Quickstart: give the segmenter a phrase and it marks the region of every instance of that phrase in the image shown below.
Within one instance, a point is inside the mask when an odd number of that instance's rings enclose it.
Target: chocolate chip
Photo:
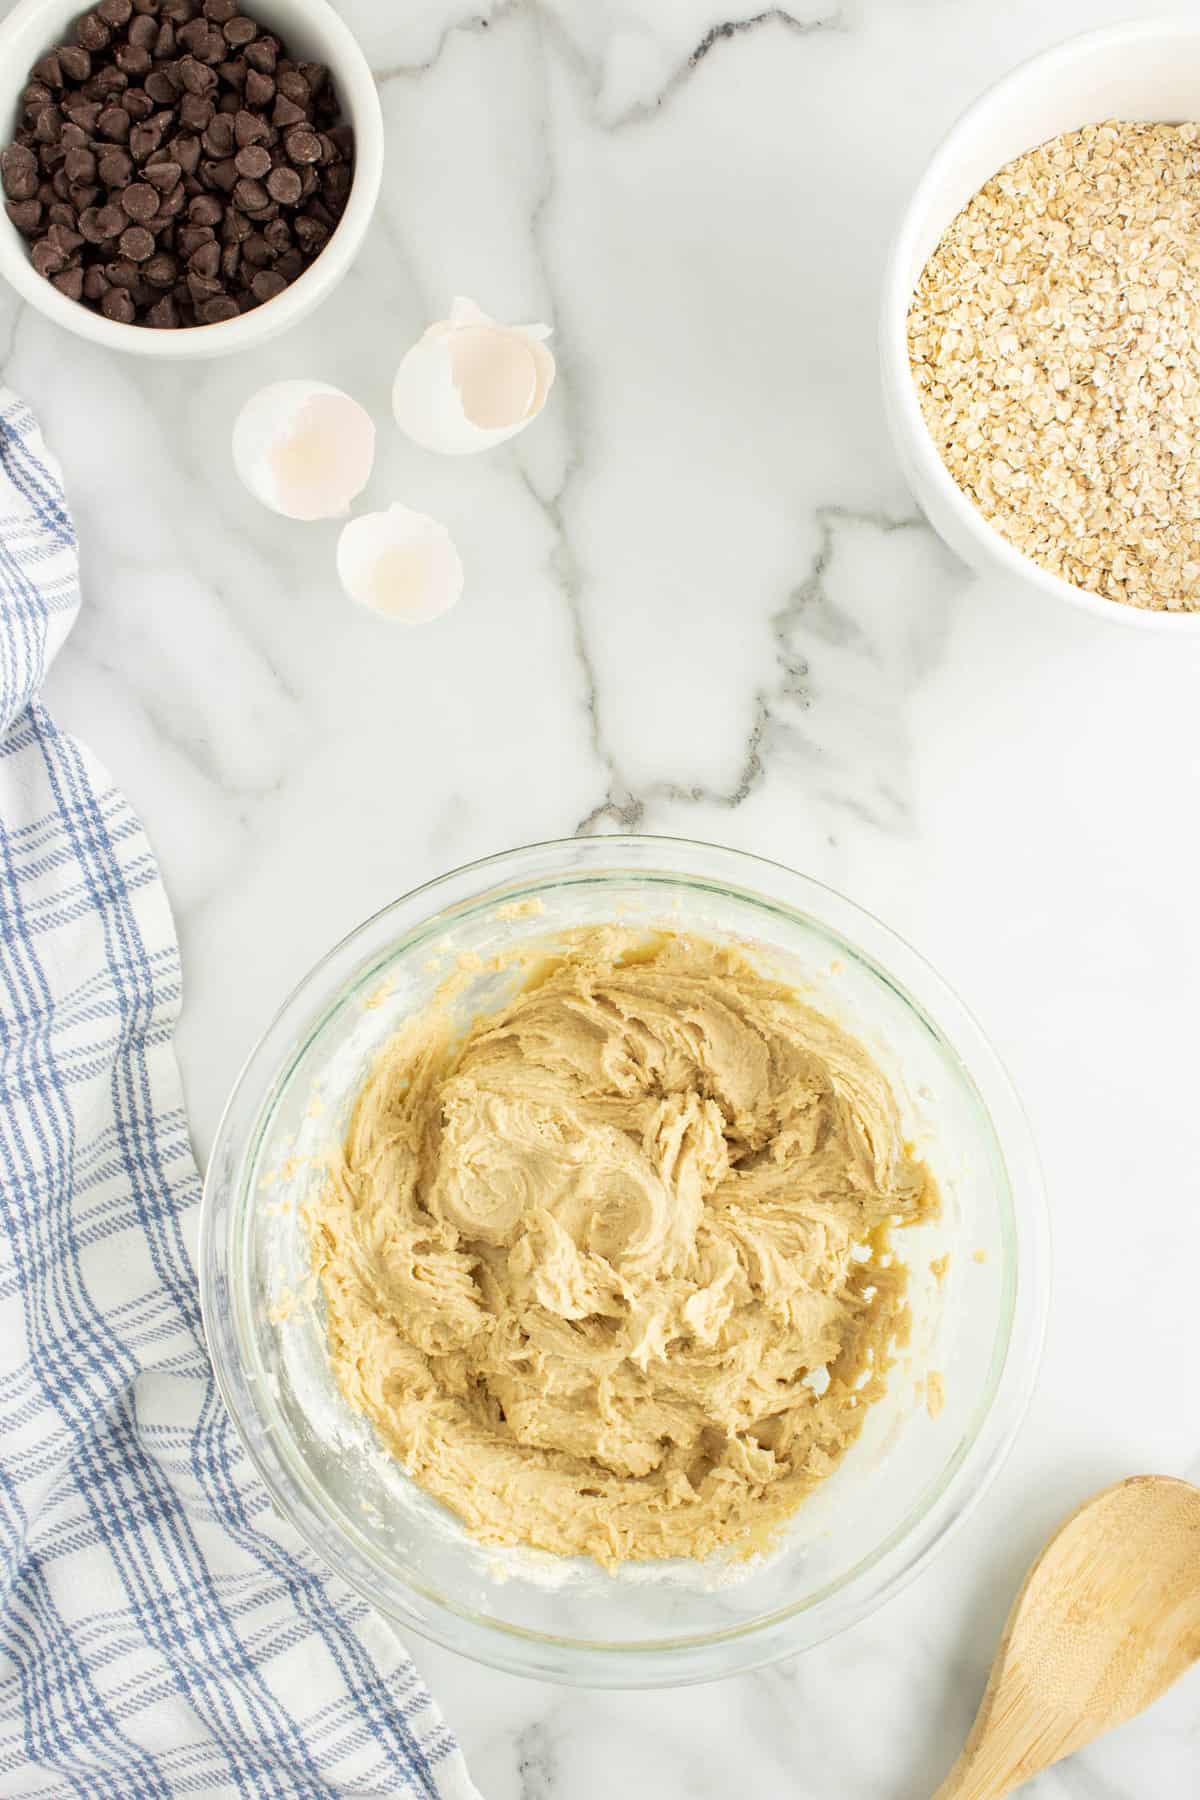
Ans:
[[[266,140],[270,134],[270,128],[266,119],[243,108],[237,112],[234,123],[237,145],[241,147]]]
[[[294,227],[295,236],[301,247],[311,255],[321,248],[327,240],[329,235],[328,228],[317,220],[302,215],[295,220]]]
[[[97,171],[101,181],[108,189],[118,189],[133,178],[133,161],[125,150],[115,149],[104,149],[98,158]]]
[[[237,153],[235,160],[237,170],[240,175],[251,180],[259,180],[270,172],[272,165],[271,152],[260,144],[252,144],[241,148]]]
[[[176,100],[178,91],[170,75],[164,69],[154,69],[145,79],[144,90],[157,106],[173,106]]]
[[[90,149],[74,147],[68,150],[64,163],[64,168],[70,182],[77,184],[84,184],[94,182],[97,172],[97,160],[95,155]]]
[[[119,240],[119,246],[123,255],[138,263],[145,262],[155,253],[155,243],[153,235],[144,225],[133,225],[123,231]]]
[[[98,52],[106,49],[111,40],[111,30],[99,8],[95,11],[83,14],[75,23],[74,32],[76,43],[90,52]]]
[[[140,181],[129,184],[121,193],[120,204],[127,217],[138,224],[146,224],[155,217],[159,206],[159,196],[154,187],[145,182]]]
[[[251,43],[258,33],[258,27],[252,20],[242,15],[236,15],[224,24],[223,35],[226,42],[236,48],[241,48]]]
[[[56,105],[50,103],[39,109],[33,127],[34,137],[38,143],[48,145],[58,143],[64,123],[63,115]]]
[[[61,72],[64,78],[74,84],[80,85],[89,79],[92,72],[92,60],[90,52],[81,45],[63,45],[57,53]]]
[[[201,148],[199,138],[186,132],[175,137],[167,147],[172,157],[180,166],[185,176],[194,174],[200,160]]]
[[[106,318],[122,324],[131,324],[136,316],[134,304],[129,294],[118,287],[110,287],[100,302],[101,311]]]
[[[127,24],[133,12],[132,0],[99,0],[96,11],[100,18],[111,26],[119,28]]]
[[[305,265],[303,252],[294,248],[283,253],[277,260],[274,266],[277,272],[283,276],[288,283],[296,279],[303,270]]]
[[[274,269],[263,269],[256,273],[250,282],[250,289],[256,299],[261,302],[271,299],[284,291],[288,284],[284,276]]]
[[[203,146],[210,156],[218,158],[227,157],[233,153],[235,145],[235,132],[233,122],[228,115],[219,114],[213,118],[202,138]]]
[[[163,329],[177,329],[181,323],[177,306],[173,296],[167,294],[152,305],[146,315],[146,323],[152,327]]]
[[[146,263],[144,270],[145,279],[156,287],[167,288],[173,284],[178,274],[178,265],[174,256],[160,251]]]
[[[227,194],[231,194],[239,178],[239,171],[235,158],[229,157],[214,161],[201,166],[209,171],[209,179],[214,187]]]
[[[269,204],[269,196],[264,186],[258,180],[242,178],[238,181],[234,189],[233,196],[235,205],[244,212],[253,213]]]
[[[123,142],[127,139],[130,128],[130,116],[121,106],[109,106],[100,113],[97,123],[97,130],[99,135],[114,142]]]
[[[207,96],[216,88],[218,80],[215,71],[203,64],[193,55],[189,54],[180,59],[176,66],[177,75],[180,86],[188,93],[201,96]]]
[[[206,278],[212,278],[216,276],[220,267],[221,249],[215,239],[207,242],[197,248],[189,258],[188,263],[189,272]]]
[[[219,224],[223,213],[222,203],[211,195],[203,194],[193,199],[188,210],[189,219],[193,225],[213,227]]]
[[[204,0],[203,13],[206,19],[216,24],[221,25],[232,19],[238,12],[237,0]]]
[[[81,299],[83,293],[84,271],[79,265],[52,276],[51,283],[70,300],[77,301]]]
[[[38,175],[37,160],[33,152],[25,146],[14,144],[0,153],[0,179],[4,192],[9,199],[16,201],[31,200],[38,192]]]
[[[247,108],[263,109],[270,104],[275,94],[275,86],[271,77],[247,66],[245,77],[244,93]]]
[[[159,195],[169,192],[181,178],[182,170],[177,162],[167,160],[150,162],[142,169],[142,178],[156,189]]]
[[[47,279],[60,271],[66,266],[67,255],[47,237],[34,244],[31,254],[31,260],[36,271]]]
[[[306,116],[302,108],[281,94],[277,96],[272,114],[272,122],[274,126],[281,129],[295,125],[302,125],[305,121]]]
[[[18,201],[10,200],[5,203],[5,210],[9,218],[18,231],[27,236],[33,236],[40,228],[43,210],[41,202],[34,197]]]
[[[92,265],[84,270],[83,293],[84,298],[97,304],[109,290],[109,284],[101,268],[96,265]]]
[[[246,239],[242,247],[243,260],[255,268],[269,266],[273,260],[273,255],[264,237],[259,232],[253,232]]]
[[[159,25],[156,19],[147,15],[134,16],[129,26],[127,36],[129,46],[150,52],[155,48],[159,33]]]
[[[318,136],[310,130],[298,127],[287,133],[284,140],[285,150],[290,161],[296,164],[316,163],[320,157],[320,144]]]
[[[180,229],[177,235],[177,247],[182,255],[189,258],[204,244],[215,241],[213,227],[188,225]]]
[[[293,169],[285,166],[280,166],[271,170],[266,179],[266,187],[271,198],[282,205],[294,205],[300,200],[302,188],[301,176]]]

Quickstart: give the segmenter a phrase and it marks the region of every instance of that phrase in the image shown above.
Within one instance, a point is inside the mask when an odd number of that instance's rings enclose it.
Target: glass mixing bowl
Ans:
[[[801,1651],[870,1613],[918,1571],[989,1485],[1009,1448],[1033,1386],[1043,1330],[1048,1278],[1047,1226],[1037,1161],[1019,1101],[977,1024],[929,966],[880,922],[814,881],[750,855],[684,841],[627,836],[579,839],[516,850],[456,871],[402,898],[351,933],[297,988],[248,1060],[221,1121],[205,1188],[200,1233],[201,1292],[209,1345],[224,1400],[277,1507],[320,1555],[391,1621],[509,1672],[596,1686],[656,1686],[721,1676]],[[311,1278],[298,1208],[319,1178],[321,1152],[340,1137],[356,1092],[381,1042],[425,1003],[465,952],[487,959],[525,939],[543,943],[580,924],[615,921],[733,941],[864,1043],[891,1077],[908,1134],[935,1174],[944,1200],[940,1219],[896,1233],[895,1250],[909,1266],[913,1333],[850,1454],[796,1512],[776,1550],[757,1561],[629,1563],[612,1575],[591,1563],[475,1543],[448,1511],[418,1488],[341,1398],[327,1367],[321,1302]],[[461,996],[462,1017],[502,1004],[515,980],[483,967]],[[941,1411],[927,1405],[931,1372],[945,1384]]]

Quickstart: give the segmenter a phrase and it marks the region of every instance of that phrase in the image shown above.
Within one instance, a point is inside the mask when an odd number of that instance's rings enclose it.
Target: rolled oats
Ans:
[[[926,423],[951,475],[989,521],[1022,552],[1067,582],[1132,606],[1200,611],[1200,126],[1106,122],[1064,134],[1011,162],[979,191],[949,227],[922,272],[908,317],[909,356]]]

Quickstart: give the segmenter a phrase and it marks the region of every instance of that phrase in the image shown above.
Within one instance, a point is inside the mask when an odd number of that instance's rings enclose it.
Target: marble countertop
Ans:
[[[917,516],[884,436],[874,345],[877,284],[898,211],[937,138],[971,96],[1024,55],[1086,25],[1160,8],[1153,0],[810,0],[726,22],[708,0],[345,0],[383,89],[389,157],[378,221],[351,276],[314,318],[256,355],[173,369],[101,352],[65,337],[0,292],[1,374],[33,404],[63,462],[83,545],[86,610],[53,675],[49,703],[101,754],[147,821],[177,911],[187,986],[179,1049],[201,1157],[237,1065],[283,993],[331,941],[384,901],[452,865],[530,839],[625,827],[708,838],[765,853],[843,889],[912,939],[975,1009],[1017,1079],[1043,1152],[1058,1246],[1044,1376],[1007,1471],[931,1571],[870,1622],[794,1662],[709,1688],[646,1695],[563,1691],[506,1678],[412,1641],[488,1800],[725,1800],[910,1800],[935,1786],[968,1726],[1002,1618],[1026,1561],[1058,1518],[1095,1487],[1134,1470],[1200,1476],[1194,1385],[1200,1131],[1196,1070],[1200,652],[1065,616],[1039,597],[972,581]],[[253,385],[305,373],[346,386],[383,417],[398,355],[458,291],[503,318],[553,320],[561,380],[539,425],[489,458],[437,461],[385,430],[368,500],[402,499],[450,523],[468,569],[464,602],[438,624],[406,634],[349,608],[332,580],[334,526],[290,526],[258,509],[233,480],[227,446],[231,417]],[[1146,1716],[1034,1785],[1043,1800],[1184,1800],[1200,1772],[1200,1674]]]

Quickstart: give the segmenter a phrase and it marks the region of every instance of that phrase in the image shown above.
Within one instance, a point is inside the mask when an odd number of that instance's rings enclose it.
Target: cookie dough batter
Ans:
[[[360,1094],[345,1143],[307,1219],[338,1385],[414,1477],[483,1539],[614,1561],[761,1549],[804,1494],[835,1467],[884,1385],[890,1349],[906,1332],[905,1271],[887,1252],[890,1225],[925,1218],[937,1207],[932,1179],[903,1142],[893,1094],[864,1049],[733,950],[681,935],[642,936],[598,927],[577,932],[562,954],[541,961],[509,1004],[453,1037],[448,1008],[436,1006],[389,1042]]]

